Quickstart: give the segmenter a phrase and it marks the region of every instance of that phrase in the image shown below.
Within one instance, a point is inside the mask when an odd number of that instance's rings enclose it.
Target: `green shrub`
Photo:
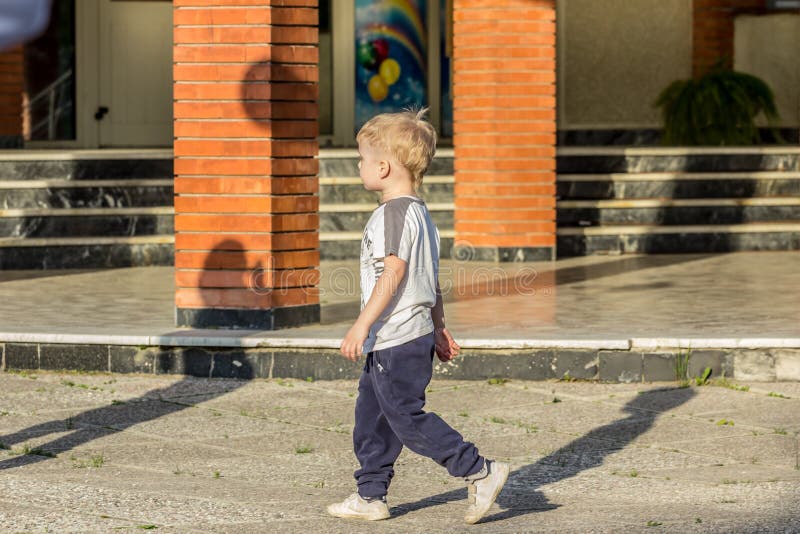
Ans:
[[[720,62],[706,74],[696,79],[677,80],[663,90],[654,104],[661,109],[664,123],[663,144],[670,145],[707,146],[758,144],[761,140],[755,120],[762,113],[773,128],[773,135],[780,141],[780,135],[774,128],[778,115],[773,92],[769,86],[758,77],[726,68]]]

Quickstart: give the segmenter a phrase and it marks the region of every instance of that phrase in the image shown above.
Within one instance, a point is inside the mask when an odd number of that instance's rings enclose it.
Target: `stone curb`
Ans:
[[[675,381],[679,366],[685,367],[687,378],[701,376],[708,367],[712,376],[754,381],[800,381],[800,348],[767,347],[759,348],[701,348],[661,347],[649,349],[638,346],[620,348],[608,347],[496,347],[503,341],[491,339],[492,348],[463,345],[461,356],[449,363],[435,362],[434,375],[440,379],[483,380],[494,378],[527,380],[574,379],[610,382]],[[287,339],[273,340],[281,343],[267,346],[234,346],[230,342],[227,346],[203,344],[164,345],[88,343],[85,335],[82,343],[15,342],[8,340],[0,343],[2,350],[1,370],[64,370],[90,372],[173,374],[217,378],[290,378],[320,380],[356,378],[363,364],[346,361],[335,347],[328,346],[331,340],[305,340],[302,345],[287,346]],[[171,338],[172,341],[200,341],[201,338]]]

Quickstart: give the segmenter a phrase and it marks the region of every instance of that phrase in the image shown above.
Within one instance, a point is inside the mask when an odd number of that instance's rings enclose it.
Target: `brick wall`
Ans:
[[[721,59],[727,67],[732,67],[734,30],[734,18],[737,13],[762,12],[766,6],[766,0],[693,0],[693,54],[692,63],[693,75],[697,77],[703,74]]]
[[[319,253],[317,106],[318,57],[317,0],[227,0],[222,7],[219,0],[174,0],[174,61],[176,284],[177,323],[181,326],[243,327],[269,329],[319,321],[318,275]]]
[[[459,257],[499,261],[552,259],[554,255],[555,239],[555,171],[556,115],[555,0],[453,0],[453,62],[455,181],[455,226]]]
[[[22,108],[24,84],[24,74],[23,51],[21,47],[12,50],[0,53],[0,147],[7,146],[17,146],[21,143],[23,123],[22,118]]]

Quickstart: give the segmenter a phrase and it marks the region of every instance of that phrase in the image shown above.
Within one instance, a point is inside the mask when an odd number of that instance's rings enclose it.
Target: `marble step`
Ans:
[[[642,173],[584,174],[558,174],[557,179],[557,193],[559,198],[564,200],[599,199],[686,198],[734,198],[800,196],[800,172],[775,172],[689,173],[676,172],[674,173]]]
[[[358,177],[320,177],[319,182],[320,205],[328,205],[352,203],[362,203],[370,205],[373,210],[377,203],[379,197],[377,193],[366,190]],[[453,202],[454,177],[450,175],[438,175],[434,176],[425,176],[423,183],[419,191],[420,196],[429,204],[436,203]]]
[[[359,157],[356,149],[322,149],[319,153],[319,178],[338,177],[359,177],[358,163]],[[426,179],[431,176],[448,175],[454,175],[454,166],[453,149],[439,148],[425,175]]]
[[[375,204],[360,204],[320,204],[320,232],[362,232],[376,206]],[[427,207],[435,224],[441,229],[453,229],[453,203],[428,203]]]
[[[800,222],[734,224],[726,225],[678,225],[674,226],[642,225],[620,225],[583,228],[559,228],[557,234],[557,257],[566,257],[602,254],[706,253],[750,251],[800,250]]]
[[[360,254],[360,248],[363,235],[361,231],[336,232],[330,231],[324,231],[320,233],[320,256],[322,260],[345,260],[358,259]],[[444,258],[450,258],[452,254],[452,250],[455,234],[454,230],[450,229],[440,229],[440,256]]]
[[[70,238],[0,238],[0,270],[95,268],[113,268],[137,266],[170,266],[174,264],[174,236],[157,236]]]
[[[135,179],[111,180],[65,180],[61,179],[0,181],[0,209],[19,208],[59,208],[161,206],[172,206],[174,197],[173,188],[173,179],[140,180]]]
[[[104,236],[170,235],[174,233],[173,210],[171,206],[162,207],[90,208],[46,209],[37,208],[0,210],[0,238],[46,238]]]
[[[560,147],[557,152],[557,172],[565,174],[628,173],[676,172],[697,172],[800,171],[800,147],[786,146],[772,147],[731,147],[695,148],[677,147],[673,148],[643,147]]]
[[[13,180],[45,180],[50,179],[73,180],[149,179],[168,179],[173,177],[173,158],[153,159],[55,159],[42,160],[22,159],[10,159],[4,154],[0,158],[0,181]]]
[[[800,198],[778,198],[706,199],[664,199],[558,201],[557,224],[564,227],[577,226],[582,227],[615,224],[682,225],[705,224],[733,224],[755,222],[794,221],[800,222]]]

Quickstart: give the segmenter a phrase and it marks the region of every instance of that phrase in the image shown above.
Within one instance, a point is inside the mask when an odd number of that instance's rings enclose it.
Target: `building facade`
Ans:
[[[800,84],[785,81],[800,78],[797,5],[769,0],[647,0],[608,2],[566,0],[55,0],[50,27],[38,40],[0,55],[0,138],[6,147],[75,149],[165,147],[174,151],[176,304],[178,325],[274,328],[318,320],[319,210],[319,147],[353,147],[356,129],[373,114],[413,106],[429,106],[431,120],[454,151],[454,226],[456,243],[469,248],[472,258],[498,261],[554,259],[556,239],[556,147],[584,134],[602,144],[606,132],[656,130],[661,122],[652,101],[670,82],[700,73],[719,60],[762,76],[776,88],[784,127],[800,126]]]

